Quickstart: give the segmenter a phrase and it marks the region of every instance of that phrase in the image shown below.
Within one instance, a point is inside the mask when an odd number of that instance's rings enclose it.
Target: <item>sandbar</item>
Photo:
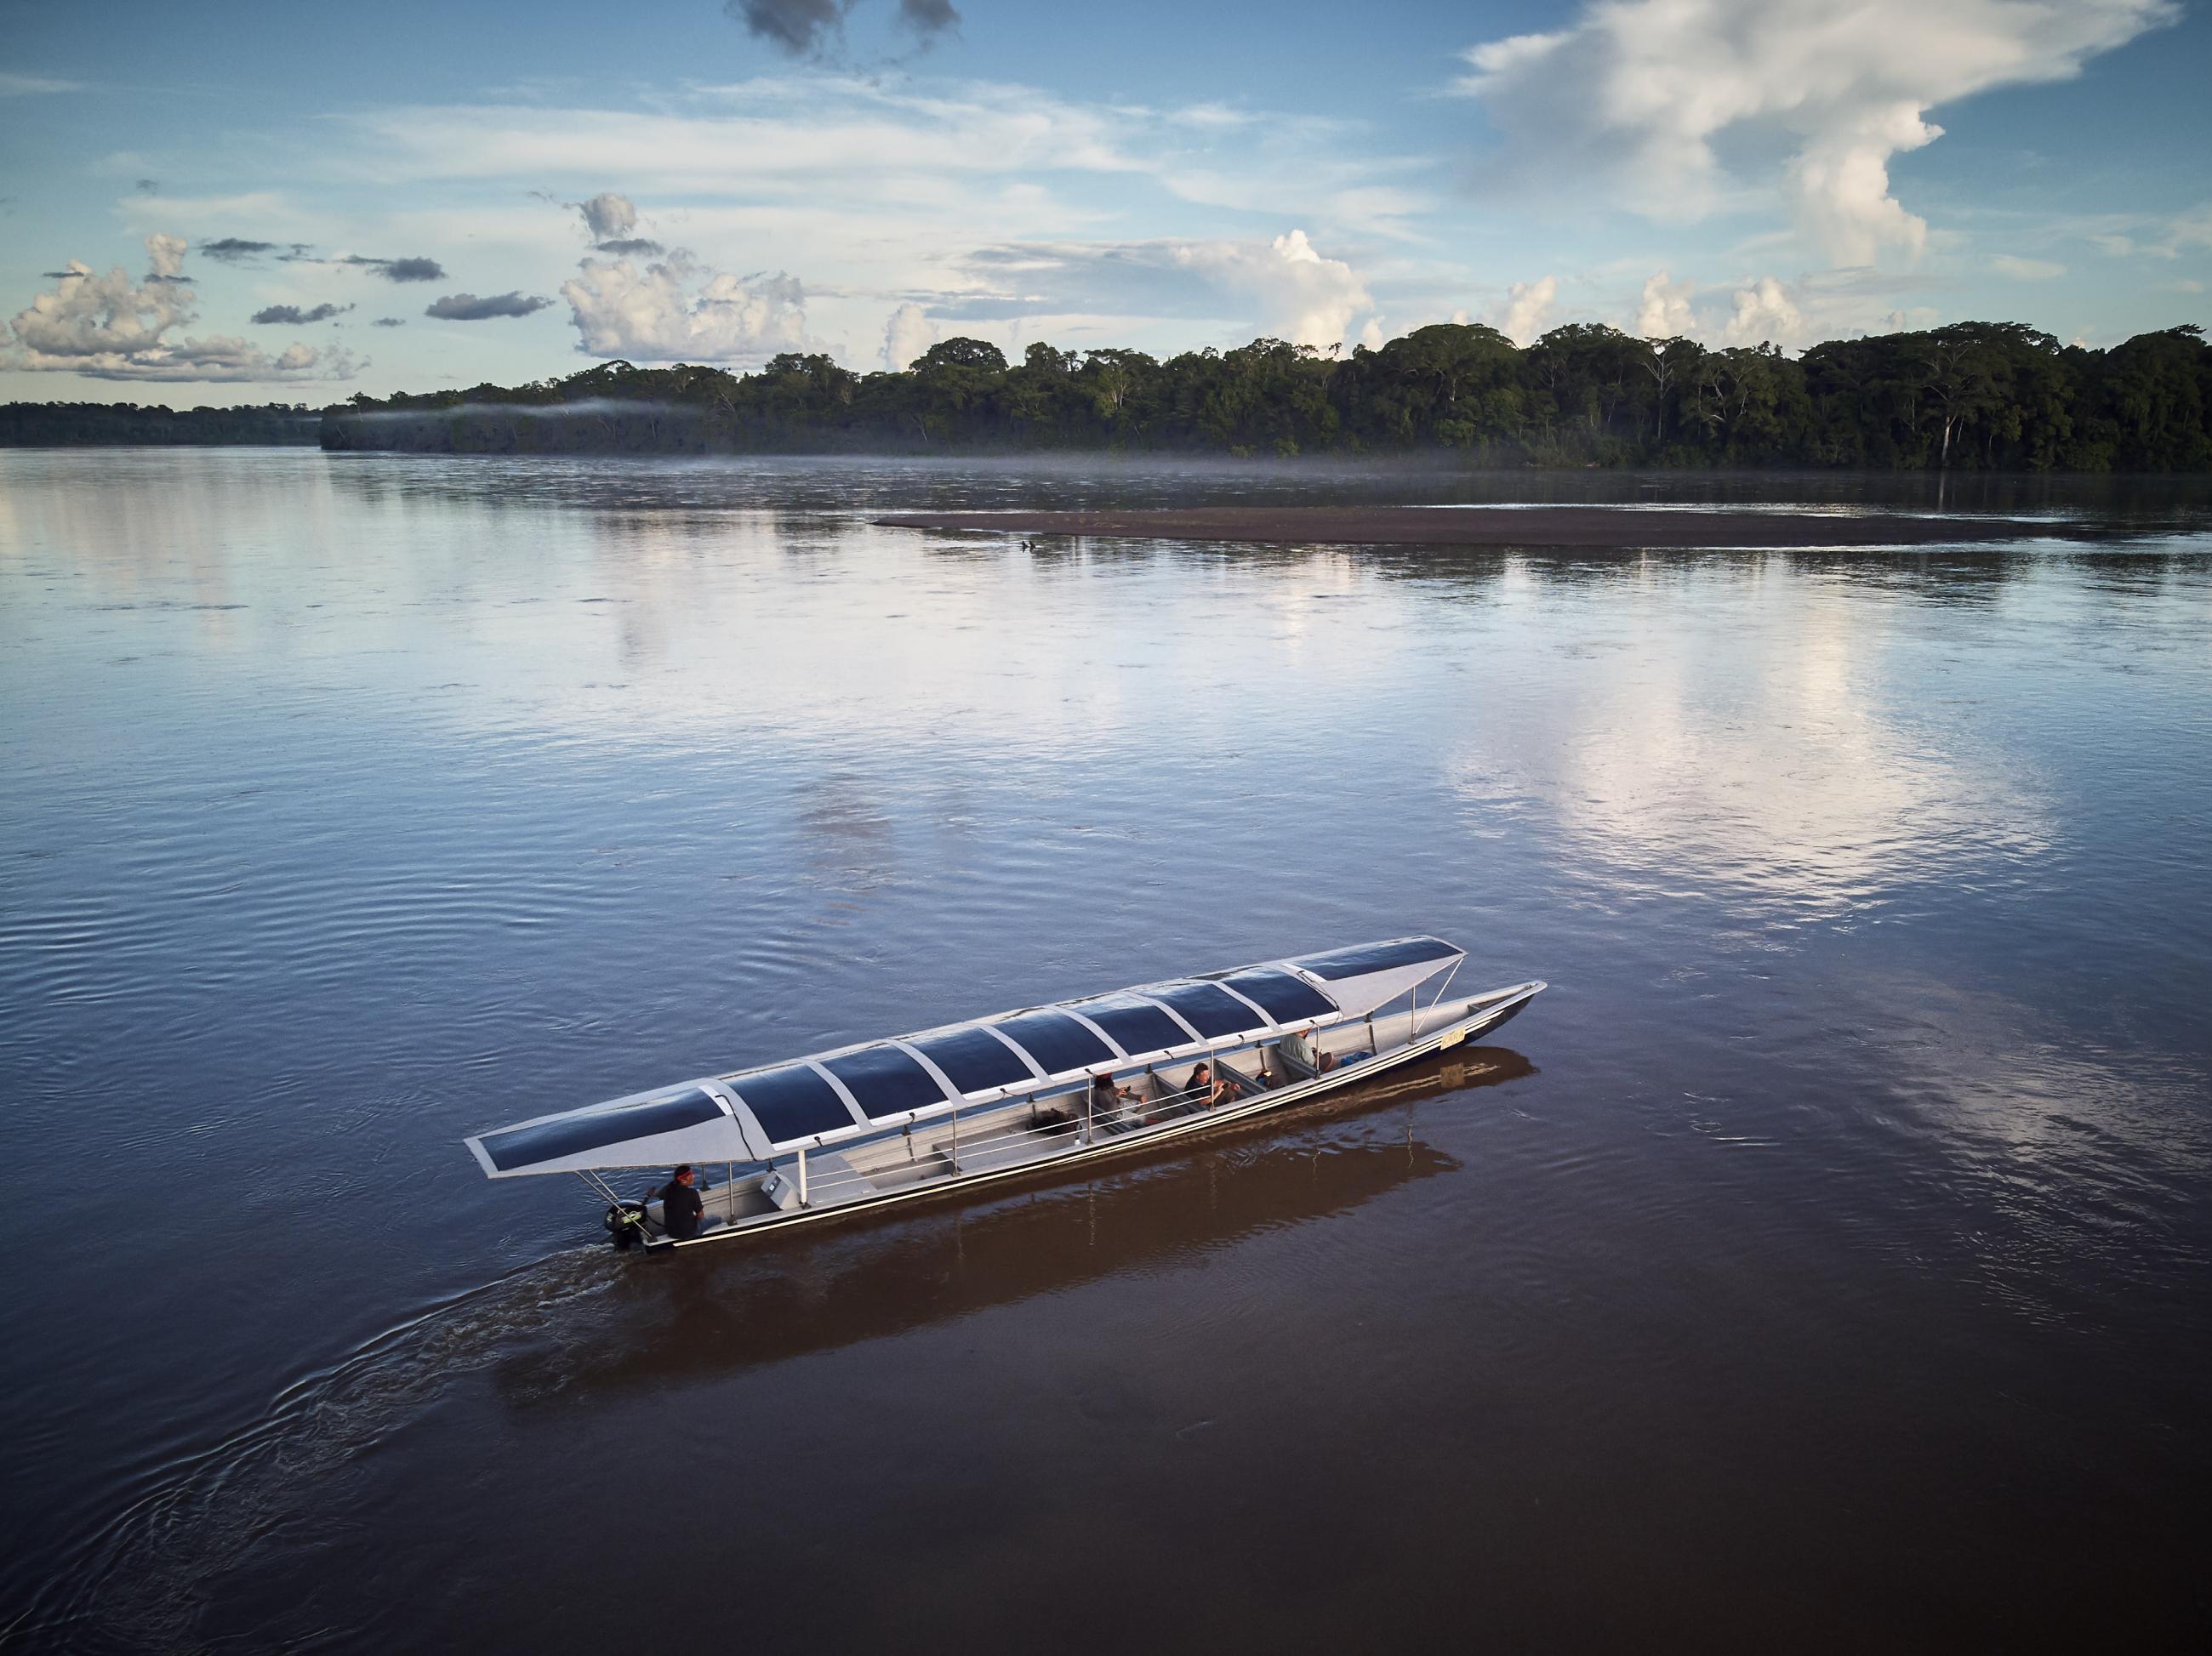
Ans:
[[[2099,539],[2111,532],[2078,523],[1969,514],[1921,515],[1856,511],[1848,513],[1599,507],[1341,507],[1255,505],[1147,509],[915,513],[875,517],[879,525],[941,531],[991,531],[1025,536],[1133,537],[1279,543],[1728,549],[1972,544],[2032,538]]]

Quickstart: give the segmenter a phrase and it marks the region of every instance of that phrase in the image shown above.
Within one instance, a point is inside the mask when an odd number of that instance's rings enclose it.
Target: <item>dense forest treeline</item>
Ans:
[[[1038,343],[1011,366],[996,346],[968,337],[939,343],[905,372],[854,373],[823,355],[781,355],[750,376],[697,366],[643,370],[621,361],[525,386],[354,400],[325,417],[325,446],[448,452],[909,452],[1100,448],[1277,454],[1455,450],[1484,464],[1825,466],[1880,469],[2181,471],[2212,470],[2212,349],[2195,326],[2139,336],[2106,351],[2068,346],[2022,325],[1964,323],[1929,331],[1820,343],[1794,360],[1770,346],[1709,349],[1685,337],[1649,342],[1594,324],[1560,327],[1524,349],[1484,325],[1437,325],[1340,359],[1273,339],[1160,360],[1129,349],[1065,351]]]
[[[644,369],[620,361],[520,386],[354,398],[320,415],[324,447],[447,452],[956,452],[1106,449],[1255,454],[1450,452],[1480,464],[1717,466],[1778,465],[1898,470],[2212,471],[2212,349],[2194,325],[2139,336],[2106,351],[2069,345],[2020,324],[1960,323],[1939,329],[1820,343],[1793,359],[1770,346],[1709,349],[1689,339],[1643,340],[1597,324],[1562,326],[1523,349],[1487,326],[1440,324],[1342,358],[1272,339],[1160,360],[1128,349],[1065,351],[1038,343],[1012,365],[995,345],[968,337],[940,342],[904,372],[855,373],[823,355],[785,354],[750,375],[698,365]],[[0,443],[309,441],[317,417],[296,407],[171,409],[54,403],[0,409]]]
[[[224,408],[204,407],[179,411],[162,405],[142,406],[131,403],[18,403],[0,405],[0,446],[57,446],[148,445],[312,445],[318,442],[323,413],[303,404],[270,404]]]

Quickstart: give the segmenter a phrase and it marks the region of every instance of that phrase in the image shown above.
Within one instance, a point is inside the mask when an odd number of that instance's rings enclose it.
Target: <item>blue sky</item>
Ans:
[[[1167,352],[1270,334],[1343,348],[1454,318],[1489,322],[1524,340],[1567,320],[1796,349],[1820,337],[1974,318],[2020,320],[2094,344],[2212,315],[2211,23],[2172,0],[1613,0],[1613,4],[1124,4],[1111,12],[961,0],[692,0],[679,3],[433,6],[402,0],[368,9],[254,3],[11,8],[0,80],[0,397],[300,401],[566,373],[609,357],[752,365],[776,349],[825,349],[857,369],[898,363],[947,334]]]

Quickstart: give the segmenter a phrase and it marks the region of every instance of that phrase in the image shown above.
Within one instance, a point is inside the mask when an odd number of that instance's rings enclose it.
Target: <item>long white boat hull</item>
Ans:
[[[811,1180],[788,1162],[703,1192],[708,1227],[694,1238],[674,1239],[660,1229],[658,1202],[645,1207],[645,1247],[658,1252],[733,1240],[926,1198],[946,1197],[1018,1177],[1039,1175],[1181,1139],[1339,1091],[1497,1030],[1519,1013],[1547,985],[1533,982],[1340,1028],[1336,1036],[1365,1034],[1375,1044],[1372,1052],[1313,1075],[1294,1077],[1209,1107],[1186,1107],[1160,1119],[1099,1132],[1070,1120],[1063,1145],[1033,1149],[961,1147],[954,1125],[954,1154],[945,1157],[941,1141],[921,1150],[947,1161],[945,1172],[883,1186],[838,1158],[818,1157]],[[994,1135],[981,1124],[981,1145],[988,1147],[1024,1135]],[[1329,1043],[1316,1039],[1314,1051],[1328,1051]],[[822,1168],[823,1160],[835,1160],[836,1171]]]

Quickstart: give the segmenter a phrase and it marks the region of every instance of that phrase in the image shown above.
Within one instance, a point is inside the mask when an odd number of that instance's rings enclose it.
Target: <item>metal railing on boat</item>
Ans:
[[[904,1134],[908,1159],[902,1163],[820,1174],[810,1167],[806,1151],[799,1152],[792,1170],[799,1207],[813,1208],[938,1180],[953,1180],[964,1172],[983,1171],[1003,1153],[1012,1149],[1048,1146],[1035,1155],[1007,1159],[1006,1166],[1045,1165],[1059,1154],[1128,1136],[1176,1117],[1216,1108],[1212,1086],[1182,1089],[1148,1101],[1119,1095],[1109,1107],[1087,1089],[1059,1095],[1075,1107],[1055,1119],[1041,1119],[1033,1109],[1030,1119],[978,1137],[961,1135],[957,1114],[946,1121],[945,1136],[933,1143],[918,1140],[911,1127]],[[1307,1078],[1295,1075],[1279,1075],[1255,1083],[1244,1077],[1231,1077],[1232,1093],[1218,1102],[1234,1102],[1257,1091],[1272,1091]],[[941,1156],[943,1170],[915,1180],[902,1176],[907,1168],[922,1167]]]

